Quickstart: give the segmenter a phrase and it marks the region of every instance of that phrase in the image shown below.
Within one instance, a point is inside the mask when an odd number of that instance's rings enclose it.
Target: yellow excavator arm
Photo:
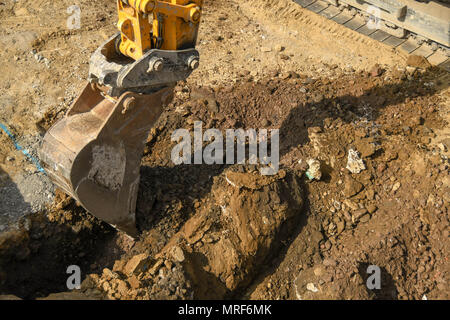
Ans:
[[[183,0],[164,1],[150,0],[132,0],[124,1],[118,0],[118,26],[121,36],[118,46],[118,50],[123,54],[137,60],[141,58],[149,49],[176,50],[195,47],[197,32],[201,14],[202,0],[191,1]],[[149,20],[150,15],[152,19],[151,23]]]
[[[140,176],[140,162],[149,131],[162,113],[164,106],[170,103],[176,82],[187,78],[199,65],[199,54],[195,48],[202,9],[203,0],[117,0],[119,33],[109,39],[92,54],[90,61],[89,82],[63,118],[54,124],[46,134],[40,152],[40,156],[44,169],[55,184],[78,201],[88,211],[95,216],[132,236],[136,236],[135,213]]]

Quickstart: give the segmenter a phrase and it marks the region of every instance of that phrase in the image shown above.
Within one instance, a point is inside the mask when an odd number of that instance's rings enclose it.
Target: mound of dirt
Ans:
[[[90,275],[90,283],[105,291],[110,298],[132,299],[139,298],[147,299],[170,298],[219,299],[233,296],[251,283],[260,265],[271,259],[286,236],[291,233],[299,221],[303,207],[302,189],[295,175],[282,171],[276,176],[261,176],[257,169],[245,171],[241,168],[232,167],[219,176],[215,177],[211,192],[212,197],[201,205],[183,227],[156,256],[151,257],[147,254],[136,255],[127,260],[116,261],[113,271],[105,269],[100,279],[94,275]]]

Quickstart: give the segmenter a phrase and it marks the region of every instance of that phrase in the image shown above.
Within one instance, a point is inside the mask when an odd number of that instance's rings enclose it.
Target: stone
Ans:
[[[375,197],[375,191],[373,189],[370,189],[366,190],[366,198],[369,200],[373,200]]]
[[[123,269],[125,265],[125,261],[123,260],[116,260],[114,263],[113,269],[111,269],[115,272],[123,272]]]
[[[348,199],[344,200],[343,202],[346,206],[352,210],[357,210],[359,208],[357,203],[354,202]]]
[[[376,205],[372,204],[371,204],[367,206],[367,211],[371,214],[373,213],[378,209]]]
[[[313,283],[309,283],[306,285],[306,289],[309,291],[310,291],[314,293],[318,292],[318,290],[314,284]]]
[[[346,175],[345,177],[343,195],[348,198],[353,196],[357,194],[363,189],[363,185],[359,182],[351,177],[350,175]]]
[[[285,48],[281,45],[277,44],[279,45],[275,45],[274,50],[278,52],[281,52],[285,50]]]
[[[339,234],[343,232],[345,228],[345,221],[343,220],[341,220],[336,223],[337,230],[337,234]]]
[[[138,289],[140,286],[140,282],[136,276],[134,275],[129,278],[128,279],[128,283],[129,283],[131,288],[134,289]]]
[[[365,208],[361,208],[353,212],[352,218],[352,222],[354,223],[359,222],[366,222],[370,220],[370,216]]]
[[[265,127],[269,126],[270,125],[270,121],[266,119],[263,119],[261,123],[262,126]]]
[[[126,295],[128,290],[128,286],[126,282],[122,280],[118,280],[117,282],[118,282],[117,286],[117,290],[120,294],[120,295],[124,296]]]
[[[118,277],[117,273],[114,272],[107,268],[104,268],[103,271],[103,275],[106,279],[111,280],[109,279],[114,279],[118,278]]]
[[[355,220],[361,219],[360,218],[363,216],[368,212],[366,208],[360,208],[362,209],[358,209],[353,212],[353,216]]]
[[[326,258],[325,260],[324,258],[323,264],[324,266],[329,267],[335,267],[337,264],[336,260],[334,260],[330,258]]]
[[[320,267],[316,267],[313,272],[314,272],[315,276],[320,277],[325,273],[324,269],[323,268],[319,266]]]
[[[358,149],[361,154],[362,159],[363,158],[367,158],[371,156],[376,152],[376,148],[374,143],[372,142],[364,141],[366,142],[363,142],[358,145]]]
[[[400,182],[396,182],[393,186],[392,188],[392,192],[395,192],[400,188],[401,184]]]
[[[321,170],[321,166],[319,161],[314,159],[309,159],[307,162],[307,163],[309,167],[305,174],[308,178],[310,180],[320,180],[322,176]]]
[[[366,214],[362,216],[359,220],[361,223],[365,223],[369,221],[370,219],[370,215],[368,214]]]
[[[363,161],[360,157],[358,151],[357,151],[353,149],[349,149],[348,155],[348,159],[346,168],[353,174],[357,174],[366,169],[365,165]]]
[[[438,143],[438,145],[437,145],[442,152],[446,152],[447,150],[447,146],[442,143]]]
[[[182,249],[178,246],[174,246],[173,248],[172,246],[171,253],[172,257],[178,262],[183,262],[185,259],[184,253]]]
[[[163,260],[158,260],[149,271],[149,272],[151,275],[155,275],[159,269],[160,269],[164,262]]]
[[[419,68],[423,69],[427,69],[431,67],[431,65],[430,63],[425,57],[417,55],[410,55],[407,60],[406,62],[407,66]]]
[[[384,71],[379,64],[375,64],[371,69],[370,72],[369,72],[372,77],[377,77],[382,75]]]
[[[123,269],[124,273],[130,276],[139,272],[147,268],[150,261],[148,254],[140,254],[133,257],[128,261]]]

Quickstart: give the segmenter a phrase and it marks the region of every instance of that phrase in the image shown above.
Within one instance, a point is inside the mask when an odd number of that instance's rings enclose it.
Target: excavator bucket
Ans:
[[[170,102],[173,96],[173,87],[168,87],[147,95],[130,92],[125,92],[116,100],[103,94],[96,85],[88,84],[63,119],[54,124],[44,137],[40,155],[45,170],[54,183],[78,201],[91,214],[131,236],[136,236],[135,212],[140,176],[140,163],[146,141],[150,130],[161,114],[164,106]]]
[[[40,152],[40,156],[44,168],[53,182],[76,200],[93,215],[132,236],[136,236],[135,211],[140,175],[140,163],[146,140],[150,130],[161,114],[164,106],[172,100],[174,87],[178,81],[184,80],[199,66],[199,53],[195,48],[203,0],[117,0],[119,32],[111,37],[93,53],[90,60],[89,83],[64,117],[46,133]]]

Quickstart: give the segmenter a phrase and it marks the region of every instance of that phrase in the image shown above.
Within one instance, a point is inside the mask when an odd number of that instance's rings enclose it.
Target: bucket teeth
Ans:
[[[172,99],[173,87],[169,87],[148,95],[126,92],[117,101],[103,97],[100,91],[88,84],[63,119],[57,122],[45,135],[40,155],[44,168],[53,182],[63,190],[77,200],[91,214],[133,237],[137,235],[135,220],[135,210],[140,177],[140,164],[148,133],[161,114],[164,106]]]

